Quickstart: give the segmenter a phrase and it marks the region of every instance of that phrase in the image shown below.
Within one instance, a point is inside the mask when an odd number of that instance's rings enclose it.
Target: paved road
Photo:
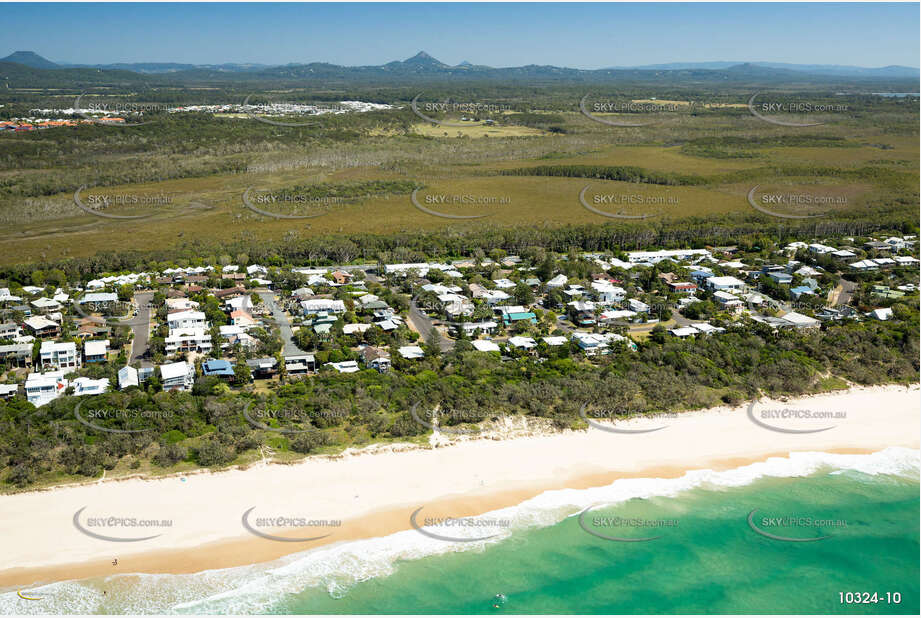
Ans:
[[[130,365],[136,361],[140,362],[142,366],[151,366],[152,364],[149,360],[145,360],[148,350],[150,329],[151,311],[151,301],[153,296],[153,292],[146,292],[135,295],[134,300],[138,307],[138,315],[130,321],[126,321],[125,324],[130,326],[134,334],[129,362]]]
[[[435,322],[419,308],[414,299],[411,299],[408,316],[408,320],[413,328],[420,334],[422,342],[427,342],[430,336],[431,331],[435,326]],[[440,348],[442,352],[447,352],[453,348],[454,342],[439,332],[441,336],[440,343]]]
[[[283,354],[287,356],[308,354],[294,343],[294,337],[292,328],[288,317],[281,308],[275,301],[273,292],[264,288],[256,290],[265,305],[272,309],[272,316],[275,322],[279,327],[280,332],[283,343]]]

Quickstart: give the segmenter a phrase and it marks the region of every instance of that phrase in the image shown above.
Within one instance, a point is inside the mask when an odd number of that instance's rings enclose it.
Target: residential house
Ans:
[[[626,297],[626,291],[622,288],[614,285],[608,281],[604,280],[597,280],[590,283],[592,288],[598,301],[604,303],[613,303],[623,301]]]
[[[463,322],[460,326],[468,337],[472,337],[477,333],[481,333],[492,334],[498,326],[497,322],[490,320],[489,321],[473,322]]]
[[[869,312],[867,315],[872,318],[879,320],[885,321],[890,319],[894,316],[891,308],[878,308]]]
[[[366,366],[376,370],[380,373],[386,373],[391,367],[391,360],[389,352],[385,349],[372,346],[366,346],[361,352],[362,359]]]
[[[103,394],[109,390],[109,378],[93,379],[86,377],[78,377],[70,382],[70,386],[74,389],[74,396],[83,396]]]
[[[676,281],[667,283],[669,288],[673,293],[684,294],[695,294],[698,288],[696,284],[691,282],[680,282]]]
[[[641,263],[657,263],[665,259],[669,259],[675,261],[688,261],[694,258],[707,257],[711,256],[710,252],[705,249],[679,249],[677,250],[647,251],[640,251],[628,252],[628,262],[632,264]]]
[[[202,376],[213,376],[229,382],[235,380],[235,372],[233,367],[229,361],[224,359],[210,359],[202,363]]]
[[[35,316],[26,319],[23,323],[26,327],[35,337],[46,338],[56,337],[60,335],[60,325],[42,316]]]
[[[22,367],[32,367],[32,356],[33,346],[29,343],[15,343],[7,345],[0,345],[0,362],[4,363],[11,366]]]
[[[263,357],[265,358],[249,359],[245,361],[251,372],[253,379],[268,379],[273,377],[277,372],[277,359],[270,357]]]
[[[167,320],[169,331],[199,328],[200,329],[207,329],[209,326],[204,312],[191,310],[185,310],[167,314]]]
[[[53,368],[68,372],[81,367],[80,357],[74,342],[57,342],[45,341],[41,343],[40,352],[40,358],[42,369]]]
[[[486,340],[475,340],[471,342],[473,346],[477,351],[486,352],[500,352],[500,349],[498,345],[492,341]]]
[[[0,324],[0,340],[13,340],[17,338],[21,335],[21,329],[19,325],[13,322]]]
[[[513,348],[531,351],[535,349],[537,345],[535,340],[529,337],[513,336],[508,339],[508,342]]]
[[[708,277],[706,281],[709,288],[715,291],[743,291],[745,287],[745,283],[737,278],[730,276],[716,276],[712,277]]]
[[[8,400],[13,398],[18,392],[18,384],[0,384],[0,399]]]
[[[398,349],[398,353],[405,359],[409,360],[413,360],[420,359],[424,357],[424,352],[422,348],[418,346],[403,346]]]
[[[110,342],[107,338],[103,340],[96,340],[86,341],[84,344],[84,361],[87,363],[104,362],[106,361],[110,346]]]
[[[309,373],[314,373],[316,370],[315,356],[311,354],[305,354],[301,355],[290,355],[284,357],[284,362],[285,372],[289,375],[301,375]]]
[[[213,348],[212,339],[210,333],[203,328],[189,328],[187,329],[177,329],[171,330],[165,341],[165,350],[167,354],[174,354],[184,352],[196,352],[207,353]]]
[[[352,361],[330,362],[325,364],[331,367],[340,373],[355,373],[360,370],[357,361],[351,360]]]
[[[819,321],[808,316],[795,312],[789,312],[780,317],[781,319],[794,327],[800,329],[808,329],[817,328],[821,325]]]
[[[132,386],[139,387],[139,378],[137,369],[127,365],[119,370],[117,377],[118,377],[119,389],[122,390]]]
[[[51,371],[40,373],[30,373],[25,383],[25,390],[28,401],[37,407],[43,406],[64,394],[65,391],[69,384],[68,380],[64,376],[64,371]]]
[[[779,284],[787,285],[791,284],[793,280],[793,276],[789,273],[778,271],[773,271],[765,273],[768,278]]]
[[[724,308],[729,311],[733,312],[741,310],[744,304],[738,297],[730,293],[722,291],[718,291],[714,293],[714,299]]]
[[[321,298],[315,298],[301,301],[301,307],[304,315],[314,315],[321,312],[336,313],[344,313],[346,309],[344,302],[341,300]]]
[[[159,366],[161,377],[162,387],[164,391],[190,391],[194,383],[195,369],[194,365],[183,361],[167,364]]]

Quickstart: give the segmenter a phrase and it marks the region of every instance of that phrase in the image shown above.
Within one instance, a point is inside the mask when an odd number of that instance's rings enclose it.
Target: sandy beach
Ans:
[[[254,468],[159,479],[110,481],[0,497],[0,525],[4,531],[0,586],[8,587],[118,573],[183,573],[262,562],[329,543],[380,536],[410,528],[410,515],[422,506],[427,516],[452,517],[470,516],[513,505],[551,489],[599,487],[624,477],[677,477],[692,469],[728,469],[792,452],[815,451],[850,453],[874,452],[893,445],[919,449],[921,406],[918,386],[857,388],[834,394],[782,401],[763,400],[755,404],[603,425],[580,432],[568,432],[506,440],[473,439],[435,448],[347,456],[338,459],[310,458],[295,465],[263,465]],[[158,521],[159,526],[93,526],[94,520],[112,523],[110,517]],[[278,517],[309,521],[309,525],[283,530],[256,522]],[[298,542],[273,541],[248,531],[244,524],[270,535],[320,539]],[[94,535],[123,539],[155,537],[139,541],[102,540]],[[609,430],[659,430],[642,433],[616,433]],[[824,418],[803,418],[808,413],[824,412]]]

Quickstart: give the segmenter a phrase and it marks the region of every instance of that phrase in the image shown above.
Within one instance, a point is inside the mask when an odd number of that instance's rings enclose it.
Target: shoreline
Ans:
[[[758,427],[746,416],[747,405],[682,413],[667,424],[676,430],[631,435],[613,434],[597,429],[518,438],[465,440],[436,448],[410,447],[400,452],[354,453],[310,458],[294,464],[266,465],[188,476],[188,484],[175,477],[148,480],[120,479],[0,496],[0,526],[22,532],[5,546],[5,562],[20,565],[0,571],[0,588],[126,573],[185,573],[262,563],[330,544],[383,536],[410,529],[409,515],[421,507],[438,516],[466,517],[516,505],[549,490],[597,488],[625,478],[677,478],[694,469],[728,470],[794,452],[815,451],[845,454],[871,453],[893,445],[919,448],[919,390],[917,385],[855,388],[830,394],[762,401],[813,410],[843,409],[848,416],[832,430],[805,434],[777,433]],[[83,505],[106,514],[128,516],[127,510],[171,512],[182,531],[167,530],[162,539],[128,544],[102,541],[79,534],[71,520]],[[256,506],[258,513],[284,515],[309,514],[343,521],[328,538],[302,543],[276,542],[245,533],[240,522],[245,509]],[[662,421],[641,419],[618,423],[617,427],[657,426]],[[118,556],[119,566],[110,564]]]
[[[543,430],[537,427],[525,428],[518,427],[508,436],[496,436],[494,430],[488,430],[459,439],[455,436],[447,437],[442,433],[434,444],[431,438],[426,446],[418,443],[396,441],[371,443],[361,447],[347,447],[338,453],[307,455],[303,458],[290,461],[271,460],[257,460],[247,464],[237,464],[215,470],[207,468],[197,468],[153,476],[140,473],[107,478],[105,470],[101,478],[9,491],[5,493],[0,492],[0,500],[6,497],[105,484],[134,481],[148,482],[201,475],[210,476],[275,467],[297,466],[312,461],[336,461],[352,457],[394,454],[412,451],[423,451],[454,446],[477,440],[513,440],[528,437],[565,435],[569,433],[585,433],[580,430]],[[786,404],[792,401],[808,401],[819,398],[865,390],[921,389],[921,383],[908,385],[896,383],[869,386],[851,385],[846,389],[814,394],[782,396],[770,401]],[[640,422],[664,417],[673,418],[722,410],[734,406],[719,406],[714,408],[700,408],[671,412],[661,412],[649,414],[637,414],[616,423]],[[523,417],[525,422],[540,420],[534,417]],[[734,408],[743,408],[751,404],[750,400]]]

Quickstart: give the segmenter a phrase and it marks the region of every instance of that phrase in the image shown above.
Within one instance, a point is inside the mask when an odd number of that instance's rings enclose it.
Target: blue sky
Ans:
[[[919,65],[919,4],[845,3],[774,4],[758,3],[664,4],[415,3],[269,4],[229,3],[177,4],[3,4],[5,24],[0,42],[0,57],[17,50],[30,50],[54,61],[80,63],[138,62],[142,61],[200,63],[243,62],[278,64],[320,61],[348,65],[379,64],[408,57],[423,49],[448,65],[466,61],[494,66],[541,64],[583,68],[703,61],[757,61],[868,66]]]

